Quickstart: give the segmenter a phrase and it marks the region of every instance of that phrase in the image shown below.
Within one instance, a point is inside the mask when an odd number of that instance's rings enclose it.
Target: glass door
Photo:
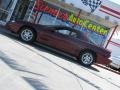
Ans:
[[[11,18],[11,20],[24,20],[26,14],[30,3],[30,0],[18,0],[17,4],[16,5],[15,9]]]
[[[4,21],[4,23],[10,20],[11,17],[14,9],[17,2],[17,0],[0,0],[0,23],[3,23]]]

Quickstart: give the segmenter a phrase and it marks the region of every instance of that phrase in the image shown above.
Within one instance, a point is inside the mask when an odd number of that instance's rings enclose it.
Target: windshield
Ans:
[[[88,35],[87,37],[83,32],[79,31],[77,32],[79,32],[78,37],[80,40],[85,41],[89,43],[97,45],[94,41],[93,39],[89,38],[88,39]]]

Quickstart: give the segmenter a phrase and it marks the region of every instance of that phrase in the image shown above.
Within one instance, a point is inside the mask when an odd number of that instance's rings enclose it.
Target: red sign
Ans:
[[[57,18],[59,18],[65,21],[67,21],[69,17],[68,13],[66,12],[64,12],[55,8],[51,7],[45,2],[42,0],[37,0],[34,10],[36,10],[40,12],[44,12],[49,14],[53,16],[57,16]]]

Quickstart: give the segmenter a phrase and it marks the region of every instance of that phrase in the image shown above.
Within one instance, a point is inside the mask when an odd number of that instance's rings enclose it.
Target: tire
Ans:
[[[80,52],[79,60],[80,64],[86,67],[90,67],[96,60],[96,56],[90,51],[85,51],[81,53]]]
[[[120,68],[118,70],[120,73]]]
[[[19,35],[20,40],[22,40],[22,41],[27,43],[31,43],[35,41],[36,35],[34,31],[35,30],[33,30],[29,28],[24,28],[20,30]]]

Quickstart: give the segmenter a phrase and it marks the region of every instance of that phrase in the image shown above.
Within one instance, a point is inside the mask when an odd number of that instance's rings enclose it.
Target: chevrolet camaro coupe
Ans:
[[[81,32],[72,28],[64,26],[48,25],[41,25],[28,22],[24,21],[11,21],[6,24],[6,28],[11,31],[19,35],[19,38],[23,41],[27,43],[30,43],[35,42],[35,41],[48,46],[55,49],[59,50],[75,57],[76,57],[80,64],[82,64],[84,66],[88,67],[95,63],[104,64],[106,65],[110,63],[109,58],[111,53],[107,50],[103,48],[96,45],[92,42]]]

